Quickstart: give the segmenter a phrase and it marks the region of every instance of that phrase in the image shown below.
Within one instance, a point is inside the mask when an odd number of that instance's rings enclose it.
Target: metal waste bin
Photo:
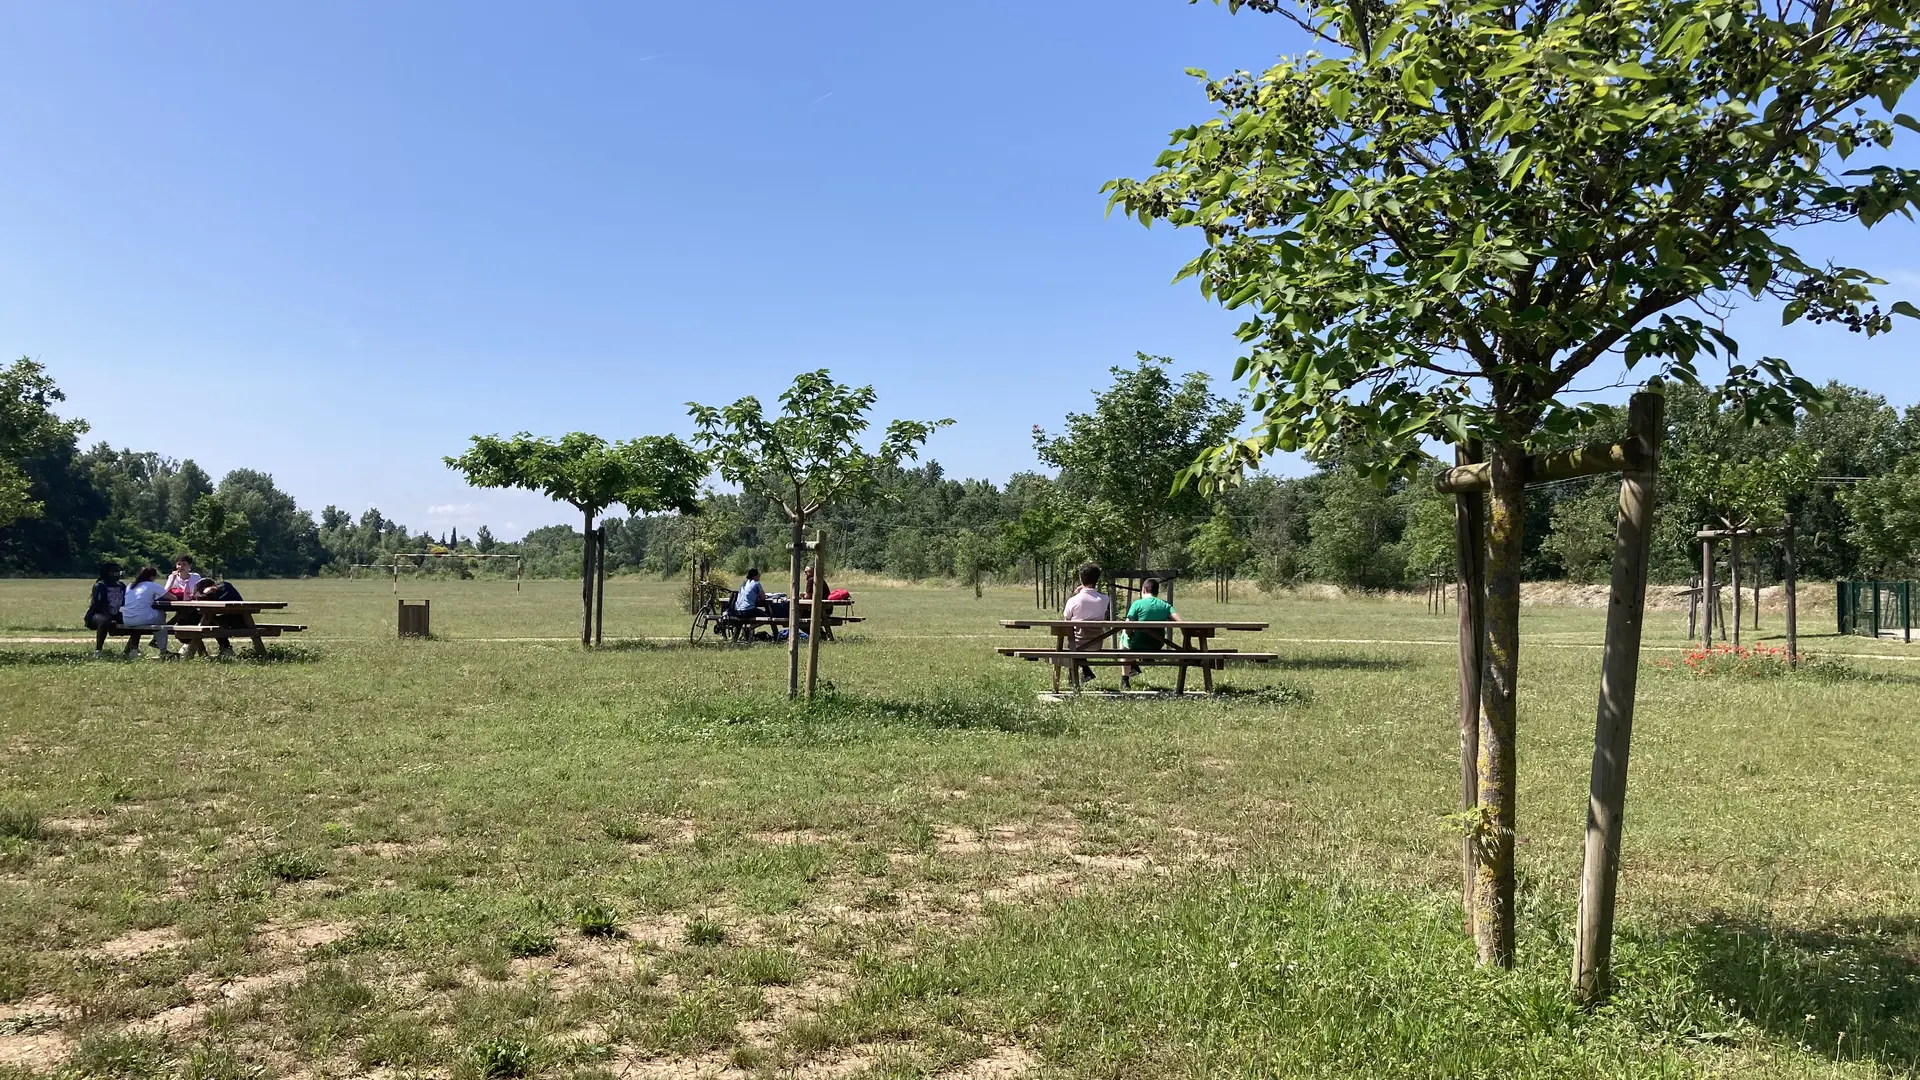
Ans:
[[[398,599],[398,633],[401,638],[411,637],[430,638],[430,601],[426,599],[411,600]]]

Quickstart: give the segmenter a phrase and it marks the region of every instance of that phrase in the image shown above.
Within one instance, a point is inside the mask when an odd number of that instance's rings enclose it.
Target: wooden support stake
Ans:
[[[1790,667],[1797,666],[1797,615],[1795,549],[1795,524],[1792,514],[1786,517],[1786,530],[1783,537],[1785,606],[1788,661]]]
[[[1715,541],[1710,537],[1701,540],[1702,548],[1701,601],[1703,606],[1702,641],[1704,647],[1711,650],[1713,643],[1713,634],[1717,609],[1714,580],[1714,551]]]
[[[1470,813],[1478,806],[1478,754],[1485,632],[1484,619],[1486,540],[1485,496],[1476,491],[1455,494],[1459,660],[1458,664],[1461,801],[1462,811]],[[1467,936],[1474,936],[1474,895],[1480,853],[1471,829],[1463,829],[1463,909]],[[1456,449],[1456,460],[1462,467],[1476,462],[1480,454],[1478,443]]]
[[[829,609],[825,601],[825,551],[824,530],[816,534],[814,550],[813,583],[811,590],[811,617],[809,621],[809,635],[805,685],[805,696],[808,701],[812,701],[816,690],[819,650]]]
[[[1611,949],[1635,695],[1639,663],[1659,452],[1663,429],[1664,398],[1644,391],[1630,400],[1628,437],[1640,445],[1640,463],[1623,474],[1596,728],[1572,978],[1575,995],[1587,1004],[1603,1000],[1609,990]]]
[[[1741,586],[1741,538],[1737,535],[1730,539],[1729,570],[1729,581],[1732,593],[1731,631],[1733,647],[1737,649],[1741,646],[1741,633],[1743,618],[1743,596]]]

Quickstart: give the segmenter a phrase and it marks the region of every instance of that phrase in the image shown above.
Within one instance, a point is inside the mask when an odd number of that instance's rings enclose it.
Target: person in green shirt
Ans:
[[[1181,619],[1170,604],[1159,597],[1160,581],[1156,578],[1147,578],[1143,583],[1143,594],[1130,605],[1125,616],[1127,621],[1150,622],[1177,622]],[[1129,651],[1157,651],[1165,647],[1167,642],[1163,632],[1155,630],[1128,630],[1126,634],[1125,648]],[[1123,669],[1122,688],[1130,688],[1130,678],[1139,673],[1138,665],[1129,665]]]

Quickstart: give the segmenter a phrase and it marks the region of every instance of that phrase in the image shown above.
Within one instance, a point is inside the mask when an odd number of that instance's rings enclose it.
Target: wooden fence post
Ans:
[[[1640,443],[1642,464],[1623,472],[1601,685],[1599,694],[1572,978],[1575,995],[1586,1004],[1602,1000],[1609,991],[1611,949],[1635,693],[1639,663],[1659,452],[1664,428],[1664,398],[1644,391],[1632,397],[1629,412],[1629,438]]]
[[[1478,758],[1485,629],[1484,624],[1486,526],[1485,494],[1476,491],[1455,494],[1457,577],[1459,722],[1462,811],[1470,814],[1478,805]],[[1474,936],[1474,894],[1479,862],[1479,851],[1474,831],[1463,822],[1463,909],[1467,936]],[[1456,463],[1463,465],[1477,462],[1481,452],[1477,442],[1456,449]]]
[[[810,589],[811,611],[805,683],[805,697],[810,703],[813,699],[816,687],[820,644],[830,609],[825,601],[825,551],[824,530],[817,532],[814,544],[813,583]]]

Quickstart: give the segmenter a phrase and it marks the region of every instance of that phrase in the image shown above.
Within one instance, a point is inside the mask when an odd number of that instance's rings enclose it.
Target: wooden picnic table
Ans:
[[[214,618],[206,622],[168,625],[168,633],[181,639],[185,646],[181,657],[208,656],[205,641],[210,638],[218,641],[222,652],[230,651],[230,640],[236,636],[250,639],[257,655],[265,652],[264,638],[305,631],[305,625],[256,622],[255,615],[288,607],[288,602],[243,600],[235,601],[169,600],[155,601],[156,609],[175,611],[190,611]]]
[[[865,621],[865,617],[852,615],[853,598],[838,600],[823,600],[819,602],[826,610],[823,615],[824,640],[833,640],[832,627]],[[733,620],[742,626],[749,635],[758,628],[787,629],[789,618],[772,614],[770,607],[761,607],[745,612],[733,609]],[[814,600],[805,598],[790,602],[798,606],[798,627],[804,633],[811,634]]]
[[[1214,647],[1211,640],[1222,632],[1257,632],[1267,630],[1269,623],[1237,620],[1136,621],[1120,620],[1003,619],[1000,626],[1010,629],[1043,629],[1051,632],[1056,640],[1052,649],[1003,646],[995,649],[999,654],[1032,661],[1050,660],[1054,666],[1054,685],[1057,693],[1061,666],[1067,666],[1072,689],[1081,690],[1081,664],[1178,665],[1176,691],[1184,693],[1188,668],[1199,667],[1207,692],[1212,692],[1212,672],[1230,661],[1266,663],[1279,658],[1277,654],[1244,652]],[[1151,631],[1166,642],[1160,650],[1132,650],[1111,647],[1112,640],[1124,631]],[[1076,636],[1084,639],[1077,647],[1072,642]]]

